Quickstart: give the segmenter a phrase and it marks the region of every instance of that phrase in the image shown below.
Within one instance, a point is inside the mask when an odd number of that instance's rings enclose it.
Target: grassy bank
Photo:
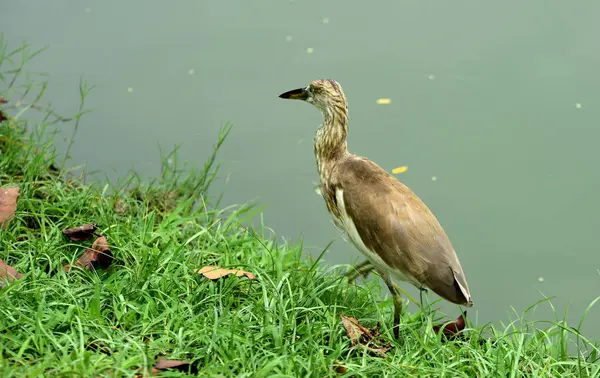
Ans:
[[[391,300],[376,296],[374,277],[361,285],[349,285],[339,274],[343,269],[301,259],[301,246],[278,245],[244,223],[252,208],[221,209],[205,195],[216,172],[214,153],[202,171],[181,170],[165,163],[162,176],[151,184],[141,183],[133,174],[121,187],[90,186],[62,170],[63,161],[57,158],[45,126],[48,120],[26,127],[25,112],[4,110],[21,117],[0,122],[0,186],[20,186],[16,212],[0,232],[0,258],[24,276],[6,282],[0,293],[0,371],[4,377],[67,376],[131,376],[150,373],[158,359],[185,360],[200,376],[273,377],[406,377],[598,377],[598,346],[578,334],[578,324],[549,323],[543,331],[525,319],[504,329],[465,327],[465,337],[447,341],[431,329],[440,316],[431,310],[403,315],[400,341],[391,340]],[[340,320],[340,315],[353,316],[370,328],[382,321],[376,340],[389,346],[383,355],[364,353],[360,345],[354,346]],[[80,258],[100,235],[106,239],[111,254],[88,269]],[[213,280],[195,271],[206,266],[219,266],[252,272],[254,277],[232,275]],[[89,240],[73,240],[61,230],[97,222],[96,235],[89,235]],[[154,374],[183,377],[186,373],[176,369],[155,370]],[[230,129],[225,129],[216,143],[216,151]],[[577,354],[567,351],[575,344]]]

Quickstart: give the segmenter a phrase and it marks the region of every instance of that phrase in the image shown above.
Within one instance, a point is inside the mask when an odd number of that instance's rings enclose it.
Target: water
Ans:
[[[329,264],[357,262],[358,253],[339,239],[321,200],[311,188],[317,179],[311,141],[321,115],[309,105],[277,99],[278,93],[306,85],[315,78],[333,78],[341,83],[350,101],[350,151],[369,157],[388,170],[405,164],[410,168],[398,176],[430,206],[450,236],[466,272],[475,305],[469,314],[480,323],[506,319],[512,306],[519,312],[545,295],[557,297],[553,302],[560,312],[569,305],[573,324],[600,291],[600,258],[597,244],[600,177],[598,151],[600,108],[598,97],[600,52],[597,48],[599,3],[551,1],[483,3],[473,0],[451,2],[382,0],[376,3],[343,1],[207,0],[177,2],[107,0],[103,1],[3,2],[0,6],[0,28],[14,48],[23,39],[35,47],[50,46],[28,68],[50,73],[48,97],[60,113],[74,113],[77,108],[77,86],[80,75],[96,86],[87,105],[95,110],[82,123],[73,152],[73,162],[106,172],[113,179],[133,168],[146,175],[156,175],[159,167],[159,145],[166,149],[182,143],[181,157],[200,166],[212,148],[221,124],[230,120],[235,126],[220,155],[225,179],[217,189],[227,189],[226,203],[240,203],[255,199],[266,206],[264,219],[280,236],[297,241],[302,236],[309,252],[316,254],[332,239],[336,240],[325,258]],[[546,305],[535,317],[548,318],[552,314]],[[375,103],[381,97],[392,99],[388,106]],[[600,310],[594,308],[588,317],[597,318]]]

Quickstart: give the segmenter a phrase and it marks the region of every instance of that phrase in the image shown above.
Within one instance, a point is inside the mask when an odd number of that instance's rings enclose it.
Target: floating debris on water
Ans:
[[[287,42],[291,42],[293,40],[292,36],[289,35],[285,37],[285,39]]]
[[[133,91],[133,88],[132,87],[128,87],[127,91],[130,93],[134,92]]]
[[[189,75],[193,75],[195,73],[195,69],[191,68],[193,69],[189,69],[188,72]]]
[[[576,103],[575,106],[577,109],[580,109],[584,106],[580,103]]]
[[[538,277],[538,281],[540,282],[544,282],[544,277],[540,277],[542,276]]]
[[[314,51],[315,50],[311,47],[310,47],[306,49],[306,51],[308,54],[312,54]]]
[[[408,167],[406,166],[399,166],[401,167],[394,168],[392,171],[393,174],[403,173],[403,172],[407,171]]]
[[[436,176],[432,176],[431,179],[433,181],[437,181],[437,177]]]
[[[323,25],[324,24],[328,24],[329,23],[329,19],[328,17],[324,17],[322,20]]]
[[[434,80],[435,79],[435,75],[431,74],[429,74],[428,77],[429,80]]]
[[[380,98],[376,100],[377,104],[389,104],[391,103],[391,99],[387,98]]]

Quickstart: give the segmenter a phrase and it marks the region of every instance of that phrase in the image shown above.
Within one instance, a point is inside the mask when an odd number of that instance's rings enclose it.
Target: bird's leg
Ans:
[[[374,269],[374,267],[370,262],[369,260],[366,260],[361,263],[355,266],[348,272],[345,275],[348,280],[349,283],[353,283],[361,274],[364,278],[365,277]]]
[[[401,296],[400,291],[396,284],[392,283],[390,276],[387,274],[383,274],[381,275],[388,288],[393,298],[394,308],[394,316],[393,320],[394,320],[393,332],[395,339],[399,339],[399,329],[400,317],[402,310],[403,305]]]

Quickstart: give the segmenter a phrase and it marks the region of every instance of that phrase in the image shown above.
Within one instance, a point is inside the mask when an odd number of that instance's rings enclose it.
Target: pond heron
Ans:
[[[449,302],[468,307],[473,305],[465,275],[452,244],[436,217],[417,195],[392,175],[367,158],[350,153],[347,148],[348,120],[348,104],[340,84],[332,79],[314,80],[309,86],[282,93],[279,98],[301,100],[311,103],[323,113],[323,122],[317,130],[314,142],[314,150],[320,181],[320,190],[334,223],[348,238],[351,243],[367,258],[367,262],[359,265],[363,273],[374,268],[386,284],[392,295],[394,306],[394,337],[398,339],[402,300],[399,289],[391,279],[407,282],[422,290],[430,289]]]

